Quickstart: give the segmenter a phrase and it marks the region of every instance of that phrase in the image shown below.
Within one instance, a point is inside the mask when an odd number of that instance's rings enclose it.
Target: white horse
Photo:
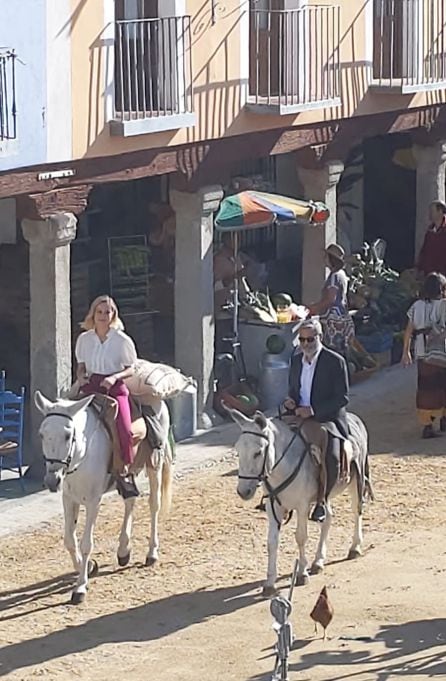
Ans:
[[[307,523],[311,507],[317,498],[318,484],[318,467],[309,447],[298,432],[294,432],[280,419],[268,419],[259,411],[252,420],[236,410],[228,410],[233,420],[240,426],[242,433],[235,446],[239,457],[238,494],[244,500],[252,499],[259,485],[263,485],[264,493],[267,497],[268,533],[268,562],[267,577],[262,594],[268,598],[276,592],[278,542],[281,524],[290,511],[296,511],[297,519],[296,537],[299,553],[299,561],[296,584],[301,585],[308,583],[309,575],[305,549],[307,540]],[[356,415],[347,414],[353,451],[352,474],[347,484],[337,484],[330,495],[330,499],[348,489],[355,521],[353,539],[348,558],[353,559],[361,556],[363,539],[362,528],[362,513],[364,500],[367,495],[374,498],[369,477],[368,450],[368,434],[364,424]],[[312,575],[323,571],[327,550],[327,538],[332,520],[332,509],[329,501],[326,520],[321,526],[320,540],[311,570]]]
[[[37,408],[44,416],[40,429],[40,433],[46,468],[45,483],[50,491],[57,492],[62,486],[65,527],[64,541],[76,571],[79,575],[70,601],[75,605],[84,601],[88,587],[88,580],[98,572],[97,562],[90,559],[93,548],[93,535],[102,495],[113,487],[112,479],[108,471],[112,448],[111,440],[102,422],[93,408],[88,408],[94,396],[89,396],[77,401],[62,399],[52,403],[37,390],[34,397]],[[146,465],[150,485],[151,532],[149,550],[144,564],[151,567],[159,558],[158,518],[160,510],[168,512],[171,503],[173,454],[168,439],[170,421],[167,406],[161,402],[159,416],[166,436],[163,455],[157,468]],[[131,553],[131,535],[135,497],[124,500],[125,510],[119,540],[117,555],[119,566],[128,565]],[[80,506],[86,506],[85,529],[79,546],[76,534],[76,526]],[[139,447],[147,447],[150,454],[148,442],[144,441]]]

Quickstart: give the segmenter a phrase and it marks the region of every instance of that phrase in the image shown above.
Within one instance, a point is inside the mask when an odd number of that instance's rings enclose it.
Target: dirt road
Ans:
[[[92,582],[87,603],[75,609],[67,604],[72,580],[69,558],[63,548],[59,521],[43,531],[2,539],[0,563],[0,675],[12,681],[40,678],[61,681],[76,678],[92,681],[144,680],[169,681],[268,681],[273,666],[272,647],[274,640],[268,603],[259,598],[260,583],[266,573],[265,516],[237,499],[235,493],[234,460],[182,480],[175,485],[175,504],[171,516],[161,525],[162,561],[153,571],[142,567],[149,529],[147,498],[139,499],[132,562],[128,569],[118,569],[114,557],[121,507],[119,500],[111,497],[104,503],[99,520],[95,555],[100,564],[100,575]],[[308,588],[295,589],[292,620],[298,643],[291,656],[290,681],[377,680],[446,678],[446,623],[445,608],[446,548],[444,540],[446,457],[440,455],[446,441],[433,443],[430,456],[408,453],[420,450],[407,405],[400,401],[391,429],[388,412],[369,406],[369,425],[375,431],[373,465],[377,502],[367,510],[365,528],[365,556],[355,563],[343,561],[348,550],[352,525],[347,498],[338,502],[331,536],[328,568],[323,575],[313,578]],[[309,613],[322,586],[326,584],[336,613],[325,642],[314,632]],[[279,563],[285,587],[294,557],[294,539],[291,525],[283,530]],[[396,456],[384,448],[394,440],[407,455]],[[312,544],[317,534],[312,527]]]

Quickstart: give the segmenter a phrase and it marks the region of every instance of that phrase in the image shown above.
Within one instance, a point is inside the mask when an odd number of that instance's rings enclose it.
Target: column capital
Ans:
[[[446,141],[443,140],[436,143],[437,144],[427,146],[421,145],[413,145],[413,153],[418,166],[423,165],[428,165],[437,166],[446,163]]]
[[[219,185],[214,185],[201,188],[196,192],[192,193],[179,191],[174,189],[170,190],[170,203],[175,212],[188,211],[195,211],[205,216],[209,215],[217,210],[223,197],[223,188]]]
[[[88,197],[93,185],[79,185],[44,192],[18,196],[17,199],[17,213],[20,219],[44,220],[54,215],[62,213],[72,213],[76,215],[82,214],[87,206]]]
[[[32,248],[42,246],[46,248],[51,247],[55,249],[68,244],[75,239],[77,228],[77,218],[71,213],[59,213],[44,220],[35,220],[23,219],[21,223],[23,235]]]
[[[310,169],[302,167],[298,167],[298,174],[304,187],[306,198],[325,201],[327,191],[337,185],[344,170],[344,164],[340,161],[331,161],[326,163],[318,169]]]
[[[326,162],[325,168],[327,175],[327,182],[329,188],[336,185],[339,183],[341,176],[344,171],[344,162],[337,160]]]

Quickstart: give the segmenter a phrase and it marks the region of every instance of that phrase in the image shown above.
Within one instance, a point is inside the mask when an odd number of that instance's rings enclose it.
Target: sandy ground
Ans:
[[[132,562],[127,569],[118,569],[114,556],[122,508],[115,496],[104,501],[97,529],[95,555],[100,565],[100,575],[92,582],[87,602],[76,608],[68,605],[73,576],[62,544],[60,519],[47,528],[2,539],[0,562],[0,676],[16,681],[38,678],[61,681],[68,679],[186,681],[268,681],[273,667],[272,647],[275,638],[268,603],[258,596],[266,565],[265,516],[236,498],[235,459],[175,482],[175,508],[161,526],[162,560],[154,569],[142,568],[149,529],[147,497],[139,500],[135,525]],[[343,679],[368,680],[446,678],[446,622],[445,607],[446,547],[444,541],[444,483],[446,476],[445,438],[423,448],[417,438],[408,397],[384,396],[378,403],[371,387],[370,404],[364,403],[369,427],[374,432],[372,469],[377,501],[366,510],[364,557],[354,562],[345,561],[352,530],[348,499],[339,499],[331,535],[329,561],[325,574],[312,578],[310,586],[294,590],[292,621],[297,642],[290,659],[290,680],[333,681]],[[325,584],[336,613],[325,642],[315,631],[308,614]],[[291,524],[282,533],[279,565],[286,587],[296,551]],[[316,528],[312,525],[311,544],[315,544]]]

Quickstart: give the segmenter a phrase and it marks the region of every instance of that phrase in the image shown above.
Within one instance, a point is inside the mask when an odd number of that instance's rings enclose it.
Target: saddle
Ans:
[[[156,469],[161,464],[161,457],[164,446],[164,439],[161,427],[152,408],[148,406],[141,405],[131,396],[129,397],[132,421],[132,443],[135,450],[135,457],[130,472],[136,475],[141,472],[146,465]],[[122,473],[123,465],[120,443],[116,425],[116,421],[118,410],[118,404],[115,399],[107,395],[96,393],[91,404],[105,427],[112,444],[112,452],[109,465],[109,473]],[[67,394],[67,399],[78,400],[84,397],[79,390],[79,386],[76,382]],[[141,446],[145,441],[148,446]]]
[[[350,479],[353,456],[353,450],[352,443],[348,440],[343,440],[341,446],[341,454],[339,462],[335,462],[327,461],[328,448],[329,442],[329,434],[326,427],[312,418],[308,419],[302,419],[293,415],[286,415],[281,418],[292,430],[298,430],[310,449],[311,454],[319,466],[332,465],[339,466],[338,471],[338,481],[348,483]]]

